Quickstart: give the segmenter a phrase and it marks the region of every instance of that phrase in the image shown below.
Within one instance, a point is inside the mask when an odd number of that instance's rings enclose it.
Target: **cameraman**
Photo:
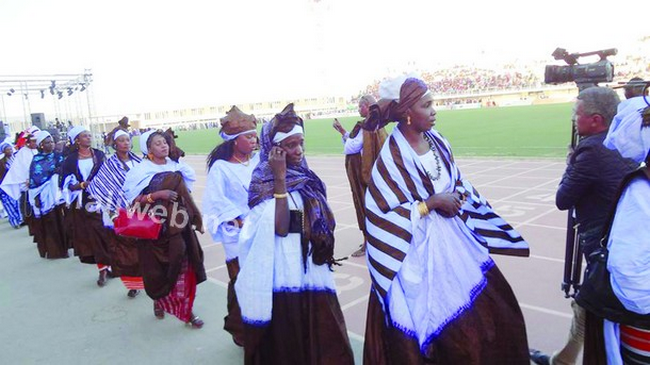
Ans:
[[[580,137],[580,141],[573,152],[569,155],[566,168],[556,194],[556,206],[561,210],[575,209],[575,219],[580,244],[586,257],[598,246],[601,232],[605,224],[619,184],[624,176],[635,169],[637,165],[633,161],[625,159],[616,151],[610,150],[603,145],[610,124],[616,112],[620,99],[613,89],[599,87],[592,87],[581,91],[575,104],[572,120]],[[585,311],[572,300],[573,317],[568,341],[562,349],[549,356],[535,350],[531,350],[531,360],[537,364],[574,364],[583,346],[584,339]]]

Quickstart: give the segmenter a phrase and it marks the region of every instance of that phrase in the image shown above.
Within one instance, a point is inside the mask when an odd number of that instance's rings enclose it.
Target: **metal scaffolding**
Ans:
[[[46,108],[50,111],[47,113],[49,122],[57,119],[63,123],[70,121],[76,124],[90,124],[95,112],[94,101],[90,87],[93,81],[93,75],[91,69],[85,69],[83,73],[73,74],[6,75],[0,75],[0,105],[2,109],[1,120],[13,127],[15,131],[23,129],[32,124],[31,113],[45,113],[42,105],[36,110],[32,109],[32,100],[42,100],[52,103]],[[17,120],[15,115],[13,122],[7,112],[7,104],[16,102],[16,99],[20,99],[22,107],[22,120]]]

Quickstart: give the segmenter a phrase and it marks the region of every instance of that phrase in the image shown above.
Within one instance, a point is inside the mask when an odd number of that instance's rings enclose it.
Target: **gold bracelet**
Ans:
[[[81,182],[80,184],[80,188],[83,190],[85,190],[85,189],[87,186],[86,182]]]
[[[421,216],[422,217],[423,217],[429,214],[430,212],[425,202],[420,202],[418,205],[418,210]]]
[[[279,199],[287,198],[288,196],[288,192],[287,194],[286,192],[281,194],[275,193],[273,194],[274,198]]]
[[[146,201],[149,203],[154,203],[154,200],[152,199],[152,195],[151,193],[146,196]]]

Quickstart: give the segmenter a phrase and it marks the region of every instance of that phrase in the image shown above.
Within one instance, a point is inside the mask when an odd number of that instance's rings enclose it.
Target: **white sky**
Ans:
[[[0,74],[80,73],[90,67],[94,75],[95,103],[100,114],[117,113],[324,95],[351,96],[375,79],[396,71],[409,71],[413,64],[424,67],[442,62],[468,63],[498,56],[508,59],[546,59],[552,64],[551,52],[559,46],[575,53],[615,47],[624,54],[630,41],[650,33],[649,27],[608,1],[566,0],[525,1],[495,0],[436,1],[432,0],[322,0],[318,2],[307,0],[168,1],[134,0],[91,1],[85,0],[0,0]],[[635,1],[634,12],[643,20],[650,15],[650,1]],[[4,96],[7,111],[23,110],[19,98]],[[40,95],[30,98],[32,113],[53,103],[41,106]]]

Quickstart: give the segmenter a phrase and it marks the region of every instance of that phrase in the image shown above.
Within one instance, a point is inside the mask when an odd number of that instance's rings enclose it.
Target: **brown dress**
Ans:
[[[255,326],[244,322],[245,336],[245,364],[250,365],[297,364],[350,365],[354,363],[353,356],[349,341],[343,316],[336,293],[321,291],[304,291],[295,293],[291,292],[279,292],[273,293],[272,321],[267,326]]]
[[[68,258],[68,246],[64,231],[64,217],[63,204],[55,207],[48,213],[40,217],[33,219],[32,224],[37,247],[40,257],[49,259]]]
[[[193,226],[198,230],[202,230],[202,222],[200,214],[184,182],[181,174],[173,172],[163,172],[155,175],[143,194],[147,194],[161,190],[172,190],[178,193],[178,205],[175,209],[173,202],[157,201],[153,204],[165,206],[168,212],[178,211],[187,214],[189,224],[182,227],[170,224],[175,217],[169,216],[163,226],[158,240],[137,240],[139,258],[145,290],[148,296],[156,301],[166,311],[175,315],[184,322],[190,321],[192,313],[192,308],[197,285],[207,279],[203,263],[203,253]],[[190,286],[184,289],[179,286]]]
[[[512,290],[496,265],[486,272],[487,285],[470,308],[446,326],[436,339],[425,345],[425,349],[421,352],[417,340],[394,327],[387,325],[386,318],[375,293],[371,291],[369,300],[364,348],[364,364],[382,365],[449,364],[519,364],[526,365],[530,363],[524,319],[517,301]]]
[[[82,263],[107,265],[111,265],[110,250],[109,229],[104,226],[101,212],[92,210],[98,207],[96,202],[86,191],[82,191],[81,205],[75,200],[66,210],[66,217],[64,223],[69,244],[73,245],[75,257],[77,255]],[[63,163],[61,184],[63,184],[68,176],[74,175],[77,181],[84,181],[78,167],[79,159],[77,150],[71,152]],[[104,161],[104,153],[95,149],[91,149],[93,157],[93,167],[87,180],[92,180]]]
[[[387,136],[386,131],[382,128],[376,131],[369,131],[362,129],[363,122],[358,122],[350,133],[349,138],[353,138],[357,137],[359,133],[363,133],[363,150],[359,153],[346,155],[345,162],[345,166],[352,194],[353,201],[355,208],[359,228],[366,236],[365,225],[366,214],[365,211],[365,194],[371,174],[374,163]]]

